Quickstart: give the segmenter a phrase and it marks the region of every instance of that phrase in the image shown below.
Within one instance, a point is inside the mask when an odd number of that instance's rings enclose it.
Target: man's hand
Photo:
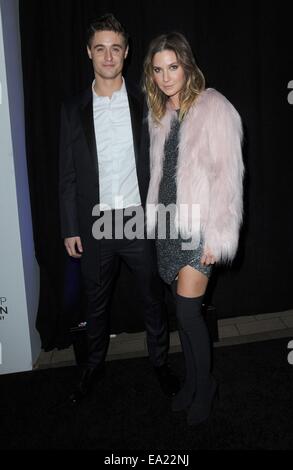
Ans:
[[[72,257],[75,258],[81,258],[83,250],[80,237],[70,237],[64,239],[64,244],[68,254]]]

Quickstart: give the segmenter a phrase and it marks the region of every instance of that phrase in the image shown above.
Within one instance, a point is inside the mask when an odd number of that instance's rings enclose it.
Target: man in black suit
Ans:
[[[91,87],[80,96],[65,103],[62,108],[60,151],[60,205],[62,234],[69,257],[81,258],[82,277],[88,305],[87,313],[88,361],[78,386],[70,398],[73,404],[78,403],[87,393],[93,382],[101,376],[109,342],[109,321],[107,311],[117,266],[116,259],[122,259],[134,274],[133,283],[140,293],[146,328],[149,356],[165,395],[172,396],[178,391],[178,381],[168,368],[167,359],[169,340],[162,286],[157,271],[153,241],[139,238],[128,239],[125,235],[121,238],[99,239],[92,231],[94,223],[93,208],[99,203],[100,216],[111,215],[112,221],[122,220],[122,229],[130,218],[125,215],[125,211],[141,209],[145,204],[149,180],[148,134],[143,116],[143,101],[140,93],[126,84],[122,75],[123,65],[128,53],[128,35],[113,15],[107,14],[91,25],[88,32],[87,53],[93,64],[95,79]],[[115,221],[113,225],[115,235]]]

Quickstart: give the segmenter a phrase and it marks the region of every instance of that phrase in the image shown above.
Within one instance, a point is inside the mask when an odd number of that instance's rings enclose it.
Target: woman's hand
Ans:
[[[216,260],[215,258],[209,249],[205,249],[204,252],[204,253],[201,259],[201,264],[207,266],[211,264],[215,264]]]

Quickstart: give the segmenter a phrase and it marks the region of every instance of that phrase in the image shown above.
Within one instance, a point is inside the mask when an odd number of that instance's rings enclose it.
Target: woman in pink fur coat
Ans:
[[[204,76],[197,66],[189,44],[182,34],[175,32],[157,37],[151,42],[144,64],[144,87],[149,109],[149,117],[151,176],[147,202],[147,228],[149,237],[156,237],[159,272],[164,281],[172,285],[176,301],[176,313],[186,372],[183,387],[172,402],[173,411],[188,410],[187,422],[193,426],[208,419],[218,386],[211,372],[210,348],[208,332],[202,314],[202,303],[213,264],[231,262],[237,251],[239,230],[242,219],[242,195],[243,167],[241,147],[242,133],[241,119],[232,104],[220,93],[214,89],[205,87]],[[167,207],[170,217],[165,217]]]

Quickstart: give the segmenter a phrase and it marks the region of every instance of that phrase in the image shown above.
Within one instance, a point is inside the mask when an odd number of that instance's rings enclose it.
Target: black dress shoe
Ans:
[[[87,367],[82,373],[81,379],[76,388],[73,392],[69,397],[69,401],[72,406],[76,406],[82,402],[84,398],[88,395],[94,383],[103,378],[105,373],[103,368],[99,368]]]
[[[154,367],[155,374],[158,380],[162,390],[164,394],[168,397],[174,397],[178,392],[180,388],[180,383],[178,379],[172,372],[169,366],[170,365],[165,364],[165,365],[158,367]]]

